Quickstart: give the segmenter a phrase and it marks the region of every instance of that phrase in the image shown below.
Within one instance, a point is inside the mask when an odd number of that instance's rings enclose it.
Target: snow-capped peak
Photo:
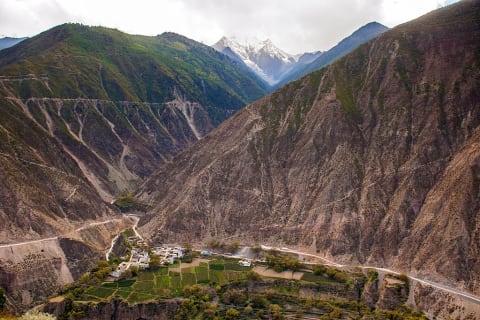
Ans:
[[[271,85],[278,83],[281,79],[281,76],[296,65],[301,55],[292,55],[276,47],[270,39],[260,40],[256,38],[240,39],[233,37],[223,37],[211,47],[228,55],[233,59],[240,60]]]

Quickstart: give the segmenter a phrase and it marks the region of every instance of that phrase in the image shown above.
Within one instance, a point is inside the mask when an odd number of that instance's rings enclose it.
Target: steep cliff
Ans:
[[[56,294],[61,287],[77,279],[92,268],[100,259],[104,258],[104,253],[108,248],[112,237],[133,224],[134,220],[128,217],[122,217],[84,226],[62,236],[27,242],[0,246],[0,285],[5,291],[9,299],[9,309],[16,313],[26,310]]]
[[[153,207],[142,223],[142,231],[153,239],[172,241],[224,238],[302,245],[340,261],[392,266],[404,271],[452,282],[473,292],[480,293],[480,265],[479,174],[480,152],[480,47],[477,40],[480,35],[480,2],[463,1],[386,32],[328,67],[290,84],[245,108],[187,151],[182,153],[141,186],[139,195]]]

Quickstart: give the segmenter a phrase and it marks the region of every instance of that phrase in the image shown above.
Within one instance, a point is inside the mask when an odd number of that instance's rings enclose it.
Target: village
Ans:
[[[143,270],[149,268],[152,259],[151,255],[158,256],[160,265],[165,265],[165,266],[174,264],[177,260],[182,259],[186,253],[186,248],[177,245],[167,244],[154,247],[149,250],[148,244],[143,239],[136,235],[128,237],[127,241],[131,248],[131,253],[129,261],[124,261],[119,264],[115,270],[110,273],[110,276],[117,279],[121,277],[126,271],[133,267],[139,270]],[[252,266],[252,260],[247,258],[243,258],[238,261],[239,266],[248,267]],[[200,251],[200,255],[205,257],[213,255],[214,253],[210,251]]]

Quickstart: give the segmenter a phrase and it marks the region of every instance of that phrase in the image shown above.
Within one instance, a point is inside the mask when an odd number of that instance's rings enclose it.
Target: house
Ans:
[[[238,264],[241,266],[246,267],[250,267],[252,264],[251,260],[247,259],[242,259],[240,260],[239,260]]]
[[[125,272],[129,267],[130,269],[131,263],[127,262],[123,262],[118,265],[116,270],[110,273],[111,276],[117,278],[119,278],[123,272]]]

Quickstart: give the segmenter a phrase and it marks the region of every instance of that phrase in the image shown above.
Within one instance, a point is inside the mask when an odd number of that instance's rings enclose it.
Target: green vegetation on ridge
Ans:
[[[235,110],[263,96],[267,90],[267,86],[252,73],[222,54],[207,46],[173,33],[166,33],[153,37],[126,34],[114,29],[84,26],[79,24],[63,24],[23,42],[14,48],[0,52],[0,71],[3,76],[36,75],[48,79],[48,87],[40,81],[23,81],[16,84],[15,90],[24,99],[31,97],[90,98],[123,101],[167,102],[174,99],[174,89],[184,95],[188,100],[198,102],[206,108],[214,124],[220,123]],[[21,52],[22,59],[18,58]]]

